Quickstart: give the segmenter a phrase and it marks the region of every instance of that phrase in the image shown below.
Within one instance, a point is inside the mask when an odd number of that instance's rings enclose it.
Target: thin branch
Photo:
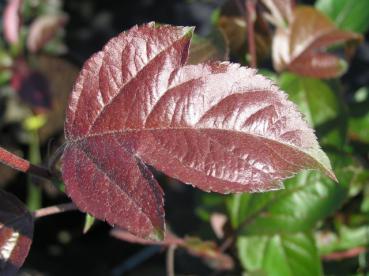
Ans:
[[[175,251],[177,247],[176,245],[172,245],[168,247],[167,251],[166,264],[167,272],[167,276],[175,276],[174,262],[175,256]]]
[[[247,29],[248,43],[248,49],[250,57],[250,66],[254,68],[257,66],[256,48],[255,43],[254,23],[254,19],[256,14],[255,1],[253,0],[245,0],[246,12]]]
[[[54,153],[49,160],[48,165],[48,169],[50,173],[58,178],[61,178],[60,171],[59,173],[56,169],[56,165],[64,151],[65,147],[65,144],[64,144],[58,148]]]
[[[226,238],[222,244],[220,245],[219,250],[222,252],[224,252],[234,243],[236,236],[235,234],[232,235]]]
[[[240,223],[239,225],[231,235],[226,238],[220,246],[220,250],[221,252],[225,252],[229,248],[232,246],[239,234],[241,234],[241,233],[246,226],[252,222],[258,217],[260,213],[264,211],[266,207],[264,207]]]
[[[58,205],[52,206],[51,206],[34,211],[32,214],[34,218],[38,218],[51,215],[57,214],[68,211],[79,210],[73,202],[69,202],[71,203],[66,203]]]
[[[321,256],[322,259],[328,261],[341,261],[341,260],[353,258],[365,252],[366,252],[366,248],[361,246],[357,247],[356,247],[343,251],[333,252],[326,255]]]
[[[29,161],[22,158],[8,151],[1,147],[0,148],[0,163],[2,163],[16,170],[26,173],[32,174],[36,176],[42,177],[47,179],[51,179],[53,177],[47,169],[40,166],[34,165],[29,162]]]
[[[292,10],[296,7],[297,3],[297,0],[291,0],[290,4],[291,2],[291,6]]]
[[[235,5],[236,3],[237,7],[242,15],[242,17],[243,15],[246,21],[246,14],[245,9],[241,0],[235,0]],[[245,22],[246,24],[248,23],[246,22]]]

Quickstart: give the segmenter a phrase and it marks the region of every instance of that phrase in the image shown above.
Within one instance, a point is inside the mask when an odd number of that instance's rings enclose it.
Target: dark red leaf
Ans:
[[[43,112],[51,107],[51,98],[48,80],[40,73],[29,68],[25,61],[19,58],[15,63],[11,80],[11,84],[12,88],[16,91],[21,99],[36,110],[34,111]]]
[[[15,275],[16,271],[21,267],[28,254],[32,242],[33,232],[33,218],[24,205],[13,195],[0,190],[0,274],[5,276],[10,275]]]
[[[293,103],[272,82],[261,76],[256,75],[256,71],[228,63],[214,63],[184,66],[187,56],[191,28],[149,25],[135,27],[113,39],[102,50],[87,61],[77,81],[70,99],[65,127],[67,145],[64,152],[62,170],[68,193],[80,208],[96,217],[117,225],[140,237],[153,237],[164,230],[162,191],[145,164],[149,164],[168,175],[207,191],[214,191],[222,193],[267,191],[282,188],[281,180],[305,168],[318,168],[334,179],[328,158],[321,150],[312,129],[308,127]]]
[[[273,59],[274,67],[279,71],[287,69],[298,74],[306,76],[322,78],[329,78],[336,77],[345,72],[346,67],[343,61],[337,57],[323,51],[331,46],[352,41],[358,42],[362,40],[361,35],[352,32],[344,31],[337,29],[332,21],[323,14],[314,8],[308,7],[299,7],[294,10],[291,24],[286,28],[280,26],[277,30],[273,40]]]
[[[23,1],[21,0],[9,0],[4,10],[3,17],[3,26],[4,36],[7,42],[13,44],[17,43],[19,38],[20,28],[21,24],[20,9],[21,6]]]

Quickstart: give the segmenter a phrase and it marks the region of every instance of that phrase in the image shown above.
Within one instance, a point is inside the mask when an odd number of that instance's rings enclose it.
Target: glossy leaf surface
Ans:
[[[33,232],[33,218],[24,205],[14,196],[0,189],[0,274],[5,276],[14,275],[23,263],[28,254],[32,242]]]
[[[69,102],[65,127],[67,144],[63,156],[62,170],[68,193],[80,209],[127,230],[140,237],[161,238],[164,228],[162,190],[145,164],[150,165],[170,176],[204,190],[223,193],[234,192],[253,192],[280,189],[282,180],[305,168],[319,169],[335,180],[328,158],[320,148],[313,132],[302,118],[295,106],[275,84],[250,69],[227,63],[213,63],[185,66],[192,28],[148,25],[135,27],[113,39],[100,51],[87,61],[76,83]]]
[[[314,239],[310,233],[297,233],[292,235],[255,236],[245,237],[240,237],[237,242],[238,253],[242,266],[250,272],[257,272],[272,276],[287,275],[285,276],[300,275],[313,276],[322,275],[322,270],[318,253]]]
[[[358,34],[337,29],[332,21],[319,11],[309,7],[299,7],[294,10],[292,22],[287,28],[278,28],[273,39],[273,63],[276,70],[281,71],[287,69],[295,73],[306,76],[322,78],[330,78],[339,76],[345,71],[347,66],[343,60],[332,54],[324,50],[337,44],[342,44],[351,41],[361,41],[362,37]]]
[[[245,234],[269,234],[290,233],[309,230],[314,227],[318,221],[323,219],[338,209],[347,197],[349,186],[354,174],[348,167],[352,164],[352,160],[343,154],[335,154],[330,156],[334,162],[334,166],[336,170],[340,183],[338,184],[326,178],[317,172],[311,171],[305,171],[292,178],[285,181],[286,189],[277,192],[258,194],[247,194],[233,195],[229,203],[229,210],[232,226],[236,229],[241,228],[241,232]]]
[[[318,79],[304,77],[288,73],[283,73],[280,77],[279,84],[284,91],[289,95],[289,99],[298,105],[299,109],[305,116],[305,118],[311,126],[315,129],[320,142],[323,145],[335,146],[340,149],[344,144],[346,140],[347,122],[347,115],[336,93],[324,82]]]
[[[335,22],[336,26],[342,29],[361,33],[365,33],[369,27],[369,1],[365,0],[318,0],[315,4],[316,8],[323,12],[327,15]]]

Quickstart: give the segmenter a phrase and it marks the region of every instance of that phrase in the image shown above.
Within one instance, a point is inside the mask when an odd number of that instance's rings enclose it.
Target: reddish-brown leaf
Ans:
[[[293,103],[269,80],[256,74],[255,70],[228,63],[214,63],[185,66],[192,29],[149,24],[141,27],[135,27],[113,39],[102,50],[87,61],[77,81],[70,99],[65,127],[67,145],[64,152],[62,170],[68,193],[80,208],[96,217],[117,225],[140,237],[154,238],[164,230],[162,191],[145,164],[149,164],[168,175],[207,191],[214,191],[222,193],[267,191],[282,188],[281,180],[304,168],[320,169],[334,179],[328,158],[321,150],[312,129],[308,127]]]
[[[0,190],[0,274],[5,276],[10,275],[14,275],[16,272],[22,265],[27,256],[32,242],[33,232],[33,218],[24,205],[13,195]]]
[[[361,35],[352,32],[344,31],[337,29],[332,21],[319,11],[310,7],[299,7],[294,10],[291,24],[286,28],[280,26],[277,30],[273,40],[273,59],[274,67],[279,71],[287,69],[298,74],[312,77],[327,78],[337,77],[345,71],[344,61],[333,55],[325,52],[326,49],[333,45],[345,43],[350,41],[354,41],[358,42],[362,39]]]
[[[267,14],[267,19],[276,26],[280,27],[284,27],[290,22],[292,18],[293,8],[293,1],[291,0],[261,0],[261,1],[269,10],[271,15]]]
[[[43,16],[37,17],[30,27],[29,32],[27,39],[27,47],[30,52],[34,53],[38,51],[50,41],[56,34],[59,29],[64,26],[67,21],[67,17],[63,15],[47,15]]]
[[[188,64],[196,64],[204,62],[215,61],[224,61],[229,60],[229,44],[227,39],[225,35],[221,29],[217,30],[214,30],[209,36],[205,37],[195,36],[192,41],[191,46],[189,51]]]
[[[23,0],[9,0],[4,10],[2,21],[3,21],[3,26],[4,36],[7,42],[13,44],[18,42],[20,30],[21,22],[20,12],[20,8],[22,4]]]

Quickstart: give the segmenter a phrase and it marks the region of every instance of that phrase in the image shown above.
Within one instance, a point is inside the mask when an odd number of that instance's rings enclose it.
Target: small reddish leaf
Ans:
[[[293,9],[293,5],[292,0],[261,0],[262,3],[269,9],[270,13],[267,17],[273,24],[279,27],[284,27],[291,21],[292,17]]]
[[[32,107],[38,112],[44,112],[51,107],[51,98],[48,80],[40,73],[29,68],[25,61],[20,59],[15,62],[12,76],[11,80],[11,84],[12,88],[16,91],[21,99]]]
[[[62,172],[68,193],[80,208],[96,217],[117,225],[140,237],[153,237],[164,230],[162,191],[145,164],[149,164],[168,175],[204,190],[223,193],[264,191],[282,188],[281,180],[305,168],[320,169],[335,180],[328,158],[321,150],[312,129],[308,127],[293,103],[274,84],[251,69],[228,63],[214,63],[195,65],[184,65],[187,58],[191,29],[164,25],[159,27],[150,24],[140,27],[135,27],[113,39],[102,50],[87,61],[77,81],[70,99],[65,127],[66,147],[63,156]]]
[[[4,10],[3,17],[3,26],[4,36],[7,42],[11,44],[14,44],[18,42],[21,24],[20,9],[21,6],[23,1],[21,0],[9,0]]]
[[[0,189],[0,274],[5,276],[10,275],[15,275],[16,271],[21,267],[28,254],[32,242],[33,232],[33,218],[24,205],[14,196]]]
[[[27,47],[30,52],[34,53],[38,51],[53,38],[59,29],[64,26],[67,21],[67,17],[63,15],[46,15],[37,18],[31,25],[27,39]]]
[[[196,64],[204,62],[215,61],[220,61],[218,60],[224,61],[229,60],[229,44],[227,39],[225,35],[221,29],[217,30],[214,30],[210,35],[206,37],[194,36],[191,45],[189,53],[188,64]]]
[[[314,8],[306,7],[299,7],[294,10],[292,21],[290,25],[286,28],[280,27],[277,30],[273,40],[273,63],[276,70],[281,71],[287,69],[298,74],[311,77],[328,78],[336,77],[344,73],[346,68],[343,61],[337,57],[323,51],[331,46],[352,41],[358,42],[362,40],[362,36],[353,32],[343,31],[336,28],[333,22],[323,14]]]
[[[227,216],[221,213],[212,213],[210,217],[210,223],[214,232],[217,237],[217,238],[222,239],[224,236],[224,229],[223,229],[227,221]]]

